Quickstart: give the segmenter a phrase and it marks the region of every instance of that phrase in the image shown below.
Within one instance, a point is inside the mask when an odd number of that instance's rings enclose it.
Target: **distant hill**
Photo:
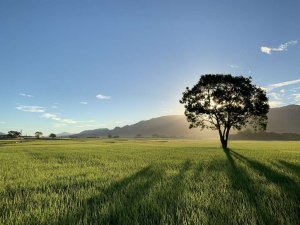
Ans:
[[[67,137],[75,134],[72,133],[64,132],[60,133],[55,135],[58,137]]]
[[[262,132],[254,133],[248,130],[240,132],[239,133],[230,135],[230,139],[233,140],[268,140],[295,141],[300,141],[300,134],[292,133],[284,133],[266,132]]]
[[[0,132],[0,135],[5,135],[5,133]]]
[[[141,136],[144,137],[178,137],[201,138],[211,138],[216,136],[216,132],[213,132],[209,130],[200,131],[200,129],[188,129],[189,125],[184,115],[172,115],[170,116],[166,116],[150,119],[151,120],[141,121],[132,125],[127,125],[123,127],[117,127],[111,130],[104,128],[106,129],[87,130],[75,135],[72,135],[72,137],[98,137],[112,135],[112,136],[131,137]]]
[[[268,132],[287,133],[296,133],[300,134],[300,105],[290,105],[286,106],[277,108],[272,108],[269,113],[268,116],[268,123],[267,130]]]
[[[110,134],[110,130],[106,128],[99,128],[101,129],[89,130],[83,131],[78,134],[71,135],[71,137],[93,137],[108,136],[106,135]]]
[[[110,135],[114,136],[127,137],[135,137],[138,135],[144,137],[182,137],[203,139],[212,138],[218,138],[217,132],[208,130],[192,129],[188,129],[189,125],[184,115],[171,115],[169,116],[164,116],[156,118],[153,118],[149,120],[141,121],[135,124],[122,127],[117,127],[111,130],[106,128],[99,129],[93,130],[87,130],[82,132],[78,134],[73,135],[70,137],[102,137]],[[270,109],[269,116],[268,114],[269,120],[267,130],[267,132],[286,133],[296,133],[300,134],[300,105],[290,105],[283,107]],[[236,133],[233,130],[232,134]]]

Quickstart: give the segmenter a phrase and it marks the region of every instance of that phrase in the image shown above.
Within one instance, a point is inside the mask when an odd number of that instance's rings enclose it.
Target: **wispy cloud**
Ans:
[[[0,124],[6,124],[6,122],[2,121],[0,121]]]
[[[268,98],[269,96],[269,101],[270,107],[277,107],[289,104],[299,104],[300,102],[300,94],[298,90],[299,90],[300,79],[296,79],[298,80],[294,80],[277,83],[271,84],[263,88],[267,91]],[[281,88],[284,87],[286,88]]]
[[[264,88],[265,90],[270,91],[274,89],[279,88],[281,87],[290,85],[300,83],[300,79],[295,80],[288,81],[277,83],[271,84],[269,85]]]
[[[58,121],[59,121],[63,120],[59,117],[58,116],[58,115],[50,113],[44,113],[41,117],[43,118],[50,119]]]
[[[29,94],[24,93],[20,93],[19,95],[25,97],[32,98],[33,96]]]
[[[236,65],[231,64],[230,66],[229,64],[229,67],[234,69],[238,69],[239,67],[240,66]]]
[[[268,94],[272,97],[272,98],[276,100],[280,100],[281,98],[280,94],[275,92],[272,92]]]
[[[110,96],[106,96],[101,94],[99,94],[95,96],[97,97],[95,98],[103,100],[106,99],[111,99],[111,97]]]
[[[293,94],[294,98],[295,101],[299,102],[300,100],[300,93],[296,93],[298,94]]]
[[[22,111],[26,112],[41,113],[45,112],[45,108],[40,106],[30,106],[20,105],[16,107],[16,109]]]
[[[60,117],[56,114],[50,113],[45,113],[40,117],[47,119],[49,119],[53,120],[58,121],[65,124],[75,124],[80,122],[81,121],[76,121],[72,119],[67,119]]]
[[[68,118],[64,118],[57,115],[59,114],[49,113],[45,113],[40,117],[47,119],[53,120],[56,121],[56,125],[58,124],[62,124],[62,126],[64,126],[74,124],[90,124],[95,122],[95,120],[82,121],[70,119]]]
[[[87,102],[82,101],[82,102],[79,103],[85,105],[89,103]]]
[[[68,118],[64,118],[57,113],[53,113],[47,112],[46,108],[39,106],[31,106],[19,105],[15,108],[18,110],[25,112],[38,113],[42,113],[41,118],[52,120],[56,122],[55,125],[56,127],[61,126],[63,126],[75,124],[90,124],[95,122],[95,120],[81,121],[76,120]],[[59,124],[61,125],[58,125]]]
[[[267,47],[263,46],[260,48],[261,52],[268,54],[271,54],[273,50],[274,51],[280,52],[283,51],[287,51],[288,47],[291,46],[295,45],[299,42],[296,40],[293,40],[289,41],[280,45],[276,48]]]

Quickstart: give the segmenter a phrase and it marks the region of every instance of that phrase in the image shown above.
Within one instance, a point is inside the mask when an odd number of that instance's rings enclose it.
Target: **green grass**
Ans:
[[[300,224],[300,142],[230,142],[230,151],[225,152],[219,148],[219,143],[214,141],[156,140],[111,140],[79,139],[77,140],[35,141],[22,143],[0,141],[0,224],[131,224],[280,224]]]

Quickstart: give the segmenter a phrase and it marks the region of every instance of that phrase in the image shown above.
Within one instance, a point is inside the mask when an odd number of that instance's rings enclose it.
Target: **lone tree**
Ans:
[[[35,135],[38,140],[43,134],[42,132],[38,131],[34,133],[36,134]]]
[[[56,134],[52,133],[48,136],[53,139],[56,138]]]
[[[15,131],[9,131],[7,137],[10,138],[17,138],[21,136],[21,132]]]
[[[185,114],[190,125],[190,128],[195,128],[199,127],[202,129],[206,128],[218,131],[223,150],[227,148],[229,133],[231,128],[238,130],[240,130],[247,125],[251,125],[256,130],[265,130],[267,123],[267,114],[269,110],[268,98],[266,96],[266,92],[252,83],[251,77],[247,78],[242,76],[237,76],[218,74],[207,74],[201,76],[197,84],[191,89],[187,87],[180,102],[185,105]]]

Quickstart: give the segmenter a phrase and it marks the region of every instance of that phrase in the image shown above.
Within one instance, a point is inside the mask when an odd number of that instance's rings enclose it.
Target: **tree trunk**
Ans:
[[[226,150],[228,145],[229,132],[230,128],[229,126],[224,133],[224,136],[222,133],[220,129],[219,128],[219,133],[220,139],[222,146],[223,149]]]
[[[222,147],[225,151],[227,148],[228,141],[226,139],[225,140],[223,136],[221,143],[222,143]]]

